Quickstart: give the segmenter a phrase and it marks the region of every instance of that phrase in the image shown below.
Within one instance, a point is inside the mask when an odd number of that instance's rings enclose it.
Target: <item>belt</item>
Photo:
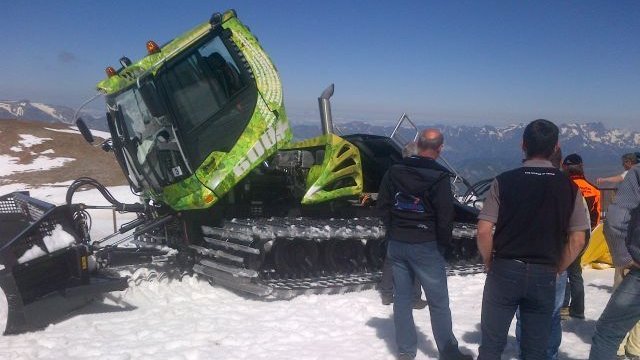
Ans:
[[[527,261],[519,259],[508,258],[494,257],[494,260],[507,261],[515,262],[526,266],[531,266],[542,267],[555,268],[555,266],[550,264],[538,263],[527,262]]]

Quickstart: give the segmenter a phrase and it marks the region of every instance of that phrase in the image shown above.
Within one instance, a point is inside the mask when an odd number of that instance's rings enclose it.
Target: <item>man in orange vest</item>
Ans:
[[[583,162],[581,156],[575,153],[567,156],[562,163],[563,170],[578,187],[582,194],[586,202],[590,217],[591,229],[595,228],[600,221],[601,207],[601,194],[599,189],[585,178],[584,173]],[[569,286],[566,287],[565,298],[561,315],[566,318],[568,316],[580,319],[584,319],[584,289],[581,264],[581,256],[580,256],[567,268]]]

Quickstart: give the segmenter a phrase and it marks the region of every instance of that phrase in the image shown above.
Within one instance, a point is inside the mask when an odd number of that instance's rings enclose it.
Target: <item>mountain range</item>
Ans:
[[[445,137],[444,157],[462,175],[466,177],[472,182],[493,176],[505,170],[518,166],[523,158],[520,146],[525,123],[499,127],[487,125],[479,126],[436,124],[419,124],[419,128],[435,127],[441,130]],[[640,151],[640,132],[620,129],[609,129],[602,123],[559,124],[561,145],[563,154],[578,153],[583,157],[588,180],[620,173],[622,169],[620,157],[624,153]],[[74,124],[74,110],[68,107],[45,104],[26,100],[18,101],[0,101],[0,119],[20,119],[54,123]],[[336,131],[343,134],[360,133],[390,136],[396,124],[381,125],[360,121],[342,121],[336,124]],[[307,121],[298,124],[294,118],[291,125],[296,139],[303,139],[319,135],[321,131],[319,121],[314,123]],[[96,117],[87,112],[81,112],[81,116],[91,129],[106,130],[106,117]],[[405,140],[413,138],[414,132],[404,128],[400,133]]]
[[[445,147],[442,155],[461,175],[473,182],[494,176],[506,170],[519,166],[524,156],[521,149],[522,135],[526,124],[518,124],[501,127],[487,125],[477,126],[433,124],[420,124],[418,128],[434,127],[440,129],[445,137]],[[618,129],[608,129],[601,123],[585,123],[579,124],[571,123],[569,124],[559,124],[561,149],[565,156],[572,153],[578,153],[583,158],[587,179],[594,181],[598,177],[615,175],[622,172],[621,156],[626,153],[640,151],[640,132]],[[389,136],[393,132],[395,125],[383,126],[358,121],[338,124],[337,129],[340,134],[363,133]],[[320,135],[320,125],[293,125],[294,134],[301,139]],[[405,140],[413,138],[415,132],[406,130],[400,133]]]
[[[29,100],[0,100],[0,119],[13,119],[44,122],[49,123],[56,123],[75,124],[74,114],[76,109],[65,106],[45,104],[38,102],[33,102]],[[81,111],[79,114],[90,128],[103,131],[107,131],[106,117],[95,116],[86,111]]]

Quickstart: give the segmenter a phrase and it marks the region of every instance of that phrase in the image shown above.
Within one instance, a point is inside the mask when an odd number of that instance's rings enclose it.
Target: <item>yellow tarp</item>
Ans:
[[[605,238],[603,231],[603,225],[601,222],[592,232],[589,244],[582,256],[581,261],[581,265],[584,267],[588,265],[592,266],[594,268],[609,268],[612,264],[612,260]]]

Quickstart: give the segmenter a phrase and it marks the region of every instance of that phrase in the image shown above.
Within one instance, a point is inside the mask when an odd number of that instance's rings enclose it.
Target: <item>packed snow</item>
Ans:
[[[0,154],[0,177],[3,177],[18,173],[37,171],[60,167],[67,163],[75,160],[74,158],[62,157],[56,157],[42,156],[55,153],[53,149],[50,149],[37,153],[30,151],[30,154],[37,157],[28,163],[21,163],[19,158],[5,154]],[[20,140],[17,142],[22,146],[12,146],[9,150],[13,152],[21,152],[25,149],[40,144],[53,139],[49,138],[42,138],[27,134],[19,134]]]
[[[40,138],[30,134],[19,134],[20,139],[22,140],[18,140],[18,143],[27,148],[32,146],[41,144],[45,142],[53,139],[49,138]]]
[[[46,255],[46,254],[42,248],[41,249],[38,245],[34,245],[26,251],[23,255],[19,257],[17,261],[21,264],[40,257]]]
[[[262,301],[213,286],[195,276],[186,276],[180,281],[144,282],[125,291],[111,294],[104,299],[81,309],[70,316],[40,331],[0,338],[0,359],[79,359],[94,358],[115,360],[156,359],[196,360],[201,359],[297,359],[337,359],[352,360],[373,359],[388,360],[396,358],[392,307],[381,305],[378,293],[372,290],[341,295],[317,295],[301,296],[288,301]],[[611,294],[613,271],[585,269],[586,320],[570,319],[563,323],[563,340],[560,350],[560,359],[587,359],[595,323]],[[449,289],[455,332],[463,350],[477,355],[480,338],[479,326],[482,294],[485,274],[449,277]],[[418,359],[437,359],[437,353],[431,331],[428,309],[413,311],[418,331]],[[63,203],[66,188],[58,186],[35,188],[18,184],[0,186],[0,194],[25,188],[34,196],[53,203]],[[111,211],[101,211],[101,215],[92,212],[93,233],[109,234],[113,229]],[[99,198],[97,190],[76,193],[75,202],[97,203]],[[137,200],[126,187],[109,188],[119,200],[129,202]],[[504,358],[516,358],[514,330],[512,326]],[[118,218],[118,224],[129,219]]]
[[[43,237],[43,241],[47,249],[50,253],[70,246],[75,242],[75,238],[73,236],[62,229],[61,225],[56,225],[51,235]]]
[[[74,129],[68,128],[70,129],[57,129],[45,127],[44,129],[55,132],[65,133],[81,135],[80,131]]]
[[[0,155],[0,177],[7,176],[16,173],[20,173],[36,171],[60,167],[67,163],[75,160],[74,158],[60,157],[53,158],[46,156],[40,156],[32,160],[32,162],[24,164],[20,163],[19,158],[8,155]]]

